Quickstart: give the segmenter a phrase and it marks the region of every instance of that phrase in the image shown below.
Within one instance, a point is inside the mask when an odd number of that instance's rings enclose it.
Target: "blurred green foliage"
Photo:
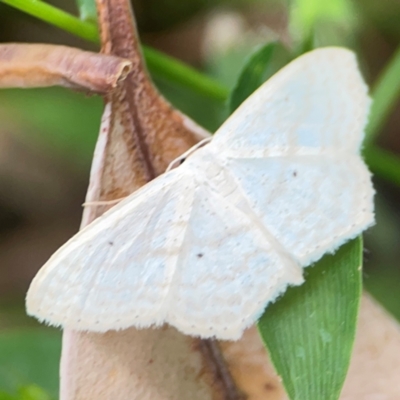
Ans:
[[[292,0],[290,20],[290,27],[293,38],[301,43],[307,43],[311,40],[316,47],[331,45],[351,45],[351,39],[357,31],[357,14],[352,1],[348,0],[336,0],[325,2],[317,0]]]
[[[53,398],[43,389],[37,385],[31,384],[32,385],[22,386],[18,389],[17,394],[13,395],[6,392],[0,392],[0,400],[52,400]]]
[[[186,22],[189,19],[197,14],[206,12],[217,7],[248,7],[260,1],[261,0],[193,0],[189,1],[175,0],[166,0],[162,1],[156,0],[132,0],[135,11],[135,15],[138,21],[139,28],[143,31],[152,32],[167,29],[177,24]]]
[[[43,89],[21,90],[0,90],[1,116],[3,126],[9,124],[17,124],[16,131],[21,136],[21,140],[31,146],[38,147],[55,158],[59,158],[74,171],[86,171],[90,165],[99,128],[103,105],[102,99],[96,96],[90,97],[61,88],[45,88]]]
[[[79,15],[82,20],[90,22],[96,22],[97,20],[97,12],[95,2],[91,0],[76,0],[77,5],[79,10]]]
[[[58,382],[59,360],[61,349],[61,337],[60,332],[56,332],[52,329],[35,328],[37,329],[25,329],[20,331],[12,330],[0,333],[0,400],[4,399],[23,400],[41,400],[56,399],[58,395]]]

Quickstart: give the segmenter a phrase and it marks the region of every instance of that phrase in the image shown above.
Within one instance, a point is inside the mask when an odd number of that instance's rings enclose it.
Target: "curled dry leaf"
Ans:
[[[21,44],[11,43],[0,45],[0,88],[17,87],[21,88],[42,87],[59,85],[79,90],[97,93],[107,93],[116,88],[118,83],[126,78],[127,74],[131,71],[132,66],[129,60],[114,56],[95,53],[65,46],[42,44]]]

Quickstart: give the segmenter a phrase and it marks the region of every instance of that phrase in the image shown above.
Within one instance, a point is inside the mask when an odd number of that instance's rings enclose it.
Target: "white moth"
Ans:
[[[169,323],[186,334],[223,339],[238,339],[246,328],[256,321],[269,303],[275,300],[288,286],[301,284],[303,268],[357,235],[373,223],[373,190],[369,173],[359,154],[370,102],[353,53],[342,48],[326,48],[313,51],[295,60],[274,76],[245,101],[217,132],[209,144],[195,151],[181,166],[162,175],[131,195],[77,234],[56,252],[34,278],[27,295],[27,312],[41,320],[72,329],[101,332],[132,327],[142,328]]]

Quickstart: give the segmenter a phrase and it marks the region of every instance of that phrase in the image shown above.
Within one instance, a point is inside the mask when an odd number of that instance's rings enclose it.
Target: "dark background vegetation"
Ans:
[[[58,362],[60,347],[60,332],[42,327],[24,315],[24,296],[31,279],[48,256],[78,230],[89,173],[89,168],[102,110],[102,99],[78,94],[59,88],[30,90],[0,90],[0,371],[0,399],[25,398],[39,398],[37,384],[53,397],[57,396]],[[285,0],[133,0],[142,41],[168,53],[202,70],[228,87],[232,87],[247,56],[257,44],[279,39],[288,46],[293,45],[296,31],[303,28],[292,23],[288,28],[289,15],[294,12]],[[396,0],[358,0],[339,10],[327,7],[326,17],[321,19],[317,37],[322,45],[345,45],[356,50],[367,82],[372,83],[400,43],[400,2]],[[379,194],[376,199],[378,224],[365,234],[365,285],[396,317],[400,318],[400,206],[400,189],[389,182],[375,178],[375,185]],[[96,46],[82,40],[0,3],[0,42],[42,42],[64,44],[95,50]],[[214,131],[228,115],[223,104],[167,82],[155,81],[161,91],[178,107],[208,129]],[[400,153],[400,111],[398,105],[379,134],[378,144],[394,153]],[[58,0],[50,2],[75,14],[74,3]]]

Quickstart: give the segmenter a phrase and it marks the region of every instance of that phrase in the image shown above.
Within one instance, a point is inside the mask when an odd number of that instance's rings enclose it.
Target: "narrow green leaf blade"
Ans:
[[[256,50],[249,58],[245,65],[233,90],[229,99],[229,111],[231,113],[251,94],[265,81],[265,72],[270,62],[276,46],[275,42],[269,43]]]
[[[282,378],[284,385],[291,400],[337,400],[344,382],[349,364],[355,335],[361,288],[362,242],[361,237],[348,242],[333,255],[327,255],[313,266],[305,269],[305,283],[299,287],[289,288],[283,297],[267,308],[258,325],[261,336],[269,351],[272,360],[278,373]]]
[[[232,92],[228,101],[229,112],[231,113],[249,96],[265,81],[282,67],[289,61],[289,57],[288,52],[284,49],[282,45],[277,42],[271,42],[255,50],[255,53],[251,54],[242,71]]]

